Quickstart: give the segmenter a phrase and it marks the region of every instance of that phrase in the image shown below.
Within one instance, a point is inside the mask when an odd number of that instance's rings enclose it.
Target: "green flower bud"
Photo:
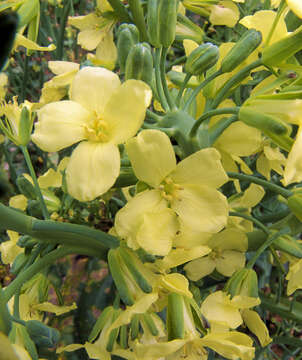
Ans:
[[[7,12],[0,13],[0,30],[1,34],[5,34],[5,36],[2,36],[0,42],[0,71],[1,71],[6,62],[13,45],[14,40],[18,24],[18,16],[14,13],[10,11],[5,11]]]
[[[48,347],[54,347],[58,342],[60,338],[60,332],[56,329],[50,327],[37,320],[30,320],[28,321],[27,321],[25,326],[27,331],[31,338],[37,346],[50,348]]]
[[[302,49],[302,26],[301,26],[288,36],[280,40],[265,48],[262,53],[262,61],[264,65],[271,66],[276,66],[280,64],[289,58]]]
[[[263,131],[266,135],[266,132],[272,133],[276,135],[285,135],[289,133],[290,127],[286,123],[279,119],[270,115],[263,113],[257,112],[247,106],[242,106],[239,112],[239,120],[250,126],[257,128]]]
[[[261,32],[252,29],[245,32],[241,38],[228,53],[222,61],[221,66],[221,71],[224,73],[231,72],[238,66],[261,44],[262,38]]]
[[[158,48],[162,46],[168,48],[172,44],[175,39],[176,26],[178,5],[178,0],[148,0],[147,20],[148,30],[147,30],[150,43],[155,47]]]
[[[30,141],[33,124],[30,113],[26,106],[25,105],[22,109],[19,124],[18,135],[19,133],[19,139],[20,145],[26,146],[29,142]]]
[[[172,70],[168,72],[167,75],[169,79],[174,84],[179,87],[181,86],[185,78],[185,74],[184,73]],[[187,82],[186,88],[195,88],[200,84],[197,80],[196,78],[191,78],[188,83]]]
[[[281,250],[282,251],[298,258],[302,258],[302,246],[296,239],[289,235],[283,235],[274,241],[274,245],[273,245],[277,250]]]
[[[194,50],[190,54],[187,59],[184,68],[185,72],[189,73],[193,75],[200,75],[215,65],[219,58],[219,51],[218,47],[210,43],[206,43],[199,46]]]
[[[153,65],[153,59],[150,48],[149,44],[145,43],[138,43],[133,46],[127,58],[126,65],[125,78],[126,80],[131,79],[141,80],[145,82],[151,86],[152,81]]]
[[[59,210],[61,206],[61,202],[59,198],[57,196],[56,197],[52,191],[46,189],[42,189],[41,191],[47,208],[50,213],[55,212]]]
[[[37,241],[35,239],[28,235],[22,235],[24,236],[20,236],[17,243],[18,246],[24,248],[33,248],[37,243]]]
[[[29,199],[34,200],[35,200],[37,196],[36,193],[35,189],[32,183],[27,179],[23,176],[19,176],[16,181],[16,183],[20,192],[26,197]]]
[[[184,303],[183,299],[181,295],[177,293],[169,293],[168,298],[167,315],[167,319],[168,341],[171,341],[175,339],[183,339],[185,334],[184,319]]]
[[[118,61],[120,66],[121,72],[124,72],[127,58],[132,46],[139,42],[139,32],[137,28],[134,24],[123,24],[119,27],[117,41]]]
[[[238,295],[258,298],[258,280],[256,272],[252,269],[243,268],[243,269],[238,270],[230,277],[225,286],[224,291],[228,292],[232,297]]]
[[[287,201],[288,206],[297,218],[301,221],[302,221],[302,194],[300,193],[296,193],[288,198]]]

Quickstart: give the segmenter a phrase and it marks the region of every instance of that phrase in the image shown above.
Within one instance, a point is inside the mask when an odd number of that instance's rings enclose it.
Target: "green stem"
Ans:
[[[165,67],[166,59],[168,51],[168,48],[163,47],[161,52],[160,69],[161,79],[165,95],[169,105],[170,109],[173,111],[177,110],[177,108],[171,95],[170,91],[169,91],[166,79]]]
[[[23,154],[28,168],[31,176],[34,183],[35,188],[37,196],[39,200],[43,215],[45,219],[49,219],[50,217],[42,194],[37,179],[28,151],[26,146],[20,146],[21,149]]]
[[[264,48],[268,46],[272,38],[274,32],[278,23],[283,12],[286,8],[286,4],[284,0],[282,0],[280,4],[276,15],[265,42],[264,41],[263,48]]]
[[[150,118],[156,121],[157,122],[159,122],[162,118],[161,116],[156,114],[150,110],[148,108],[146,111],[146,115]]]
[[[275,240],[276,240],[281,236],[289,232],[290,231],[288,228],[284,228],[277,232],[270,235],[267,239],[258,249],[252,258],[251,258],[246,266],[247,269],[252,269],[259,256],[271,245],[272,245]]]
[[[13,280],[5,289],[3,293],[5,299],[7,303],[13,295],[18,292],[24,283],[25,283],[44,268],[52,264],[57,260],[61,258],[74,252],[71,248],[61,247],[48,254],[38,260],[24,271],[19,274],[18,277]]]
[[[260,229],[265,233],[268,235],[270,235],[270,233],[267,227],[258,220],[253,217],[253,216],[231,211],[229,214],[229,216],[231,216],[240,217],[252,222]]]
[[[26,95],[27,85],[29,72],[28,65],[28,58],[30,57],[25,54],[24,64],[23,71],[23,80],[21,86],[20,102],[23,103],[26,97]]]
[[[166,71],[170,71],[172,68],[174,66],[185,62],[186,58],[187,58],[185,54],[184,56],[181,56],[176,59],[172,62],[167,65],[166,70]]]
[[[160,63],[161,57],[161,48],[156,48],[155,51],[155,74],[157,91],[161,104],[164,110],[166,111],[170,110],[170,108],[164,93],[163,87],[161,79],[161,67]]]
[[[176,99],[176,105],[179,106],[181,101],[182,96],[187,84],[192,76],[192,74],[188,73],[187,73],[179,91]]]
[[[262,63],[261,59],[259,59],[254,62],[248,65],[242,69],[228,80],[223,86],[216,96],[212,104],[212,109],[213,109],[217,108],[219,104],[223,101],[225,97],[231,88],[235,86],[237,83],[241,81],[248,76],[253,69],[259,67]]]
[[[68,16],[71,8],[71,4],[72,0],[65,0],[63,4],[64,4],[64,6],[61,12],[62,16],[60,18],[60,26],[58,34],[57,42],[56,57],[57,60],[62,60],[63,56],[64,41],[64,37]]]
[[[200,126],[203,121],[213,116],[225,114],[233,114],[237,115],[240,109],[240,107],[234,107],[230,108],[224,108],[212,110],[209,111],[200,116],[200,117],[194,124],[188,136],[192,138],[195,137]]]
[[[108,0],[108,1],[112,7],[119,18],[120,21],[123,22],[130,23],[131,21],[131,19],[126,8],[120,0]]]
[[[129,5],[133,18],[135,24],[139,30],[140,34],[140,41],[142,42],[147,41],[148,37],[147,36],[146,23],[145,25],[144,13],[142,5],[140,0],[128,0]]]
[[[198,87],[196,87],[185,104],[183,108],[184,111],[188,111],[187,110],[194,99],[205,86],[217,77],[222,74],[220,70],[218,70],[213,74],[205,79]]]
[[[246,181],[260,185],[267,189],[271,190],[271,191],[281,195],[286,198],[290,197],[293,193],[289,190],[285,189],[282,187],[272,183],[266,180],[264,180],[254,176],[248,175],[232,172],[227,172],[227,174],[230,178],[234,178],[239,180]]]

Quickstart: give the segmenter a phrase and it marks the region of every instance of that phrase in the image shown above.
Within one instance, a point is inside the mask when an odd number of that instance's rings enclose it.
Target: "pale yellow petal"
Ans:
[[[241,206],[247,208],[251,208],[255,206],[261,201],[265,194],[265,190],[259,185],[255,184],[251,184],[245,191],[240,201]]]
[[[172,273],[166,275],[161,278],[161,285],[166,289],[171,292],[177,293],[186,296],[190,298],[192,298],[192,294],[189,290],[189,282],[185,276],[181,274],[177,273]]]
[[[94,64],[98,66],[102,66],[110,70],[114,70],[117,59],[117,49],[113,38],[113,34],[111,30],[110,32],[106,34],[102,40],[98,45],[96,49],[96,53],[95,56],[90,56],[93,54],[88,54],[87,58],[89,59],[90,58]]]
[[[206,256],[199,259],[194,260],[190,262],[184,266],[184,270],[186,271],[186,275],[189,279],[193,281],[197,281],[210,274],[215,270],[216,264],[214,260],[209,256]]]
[[[70,25],[77,27],[79,30],[90,29],[88,28],[92,29],[99,25],[100,23],[100,19],[95,13],[90,13],[90,14],[83,16],[68,17],[69,26]]]
[[[220,161],[221,157],[219,153],[216,149],[212,148],[208,148],[206,149],[200,150],[189,156],[177,164],[176,168],[171,175],[174,182],[181,185],[206,185],[213,188],[217,188],[224,184],[224,183],[228,181],[228,178],[222,166]]]
[[[88,142],[84,141],[78,145],[76,149],[73,152],[66,170],[66,177],[68,190],[71,195],[78,200],[83,201],[90,201],[101,195],[110,189],[115,182],[119,174],[120,166],[120,156],[118,148],[114,144]]]
[[[76,304],[74,302],[72,305],[68,306],[60,306],[53,304],[49,302],[46,302],[42,303],[33,305],[33,308],[36,310],[54,313],[54,314],[58,316],[65,313],[69,312],[77,308]]]
[[[220,323],[229,327],[230,328],[236,328],[241,325],[243,321],[239,311],[235,306],[231,303],[230,296],[225,293],[221,291],[216,291],[208,296],[203,302],[201,306],[201,312],[209,322],[215,322]]]
[[[113,93],[105,108],[104,115],[104,119],[109,127],[108,131],[110,135],[110,140],[117,144],[123,143],[131,137],[135,135],[141,126],[144,120],[147,107],[149,106],[152,98],[152,92],[149,86],[141,80],[127,80]]]
[[[214,144],[214,146],[219,148],[228,153],[239,156],[249,156],[257,152],[262,142],[262,138],[261,131],[255,128],[250,127],[242,122],[237,121],[237,122],[231,124],[222,134]]]
[[[120,81],[118,75],[104,68],[96,67],[89,67],[89,66],[81,69],[76,75],[73,81],[71,91],[71,99],[79,103],[88,110],[95,112],[98,117],[103,117],[106,105],[114,92],[120,87]],[[118,102],[115,102],[115,106],[119,107]]]
[[[249,15],[241,19],[239,22],[241,24],[249,29],[254,29],[260,31],[262,34],[262,39],[264,43],[267,38],[277,13],[271,10],[260,10],[253,15]],[[277,25],[273,33],[270,43],[271,44],[281,39],[287,35],[287,30],[285,22],[282,16],[277,23]]]
[[[15,196],[14,196],[10,198],[9,202],[9,206],[19,209],[23,211],[25,211],[25,210],[27,206],[27,199],[24,195],[20,194]]]
[[[229,250],[224,250],[221,255],[216,261],[216,270],[223,275],[228,277],[232,276],[234,272],[244,267],[245,263],[245,254],[237,251]]]
[[[296,139],[288,156],[285,167],[284,171],[284,175],[283,184],[286,186],[292,183],[298,182],[302,181],[302,128],[300,125],[298,132],[296,136]]]
[[[8,338],[4,333],[0,332],[0,358],[4,360],[20,360],[13,348],[13,347]]]
[[[286,280],[288,280],[287,291],[287,295],[291,295],[292,294],[298,289],[302,289],[302,259],[300,259],[300,260],[290,265],[289,271],[286,277]]]
[[[57,348],[56,353],[60,354],[61,353],[65,351],[70,352],[75,351],[84,347],[84,345],[80,344],[71,344],[69,345]]]
[[[158,130],[143,130],[134,138],[127,141],[126,145],[126,149],[134,171],[138,179],[147,183],[153,187],[157,187],[164,179],[176,166],[176,159],[172,145],[168,136],[164,133]]]
[[[32,141],[43,150],[51,152],[58,151],[75,143],[85,138],[85,131],[84,126],[92,115],[79,104],[73,101],[61,101],[48,104],[41,108],[38,112],[38,121],[35,126],[35,130],[32,136]]]
[[[173,200],[171,204],[172,209],[179,215],[180,221],[185,227],[190,227],[194,231],[198,231],[208,233],[214,233],[219,231],[227,224],[228,208],[228,204],[225,196],[215,189],[207,186],[187,186],[182,191],[180,189],[178,198]]]
[[[238,7],[231,1],[225,0],[227,1],[220,1],[218,5],[215,5],[211,6],[211,13],[209,19],[213,26],[214,25],[225,25],[229,27],[234,27],[239,19],[239,15],[240,15]]]
[[[166,201],[162,199],[159,191],[155,190],[148,190],[138,194],[127,203],[122,209],[117,212],[115,219],[115,228],[118,235],[123,238],[127,240],[128,246],[134,249],[139,248],[136,238],[138,230],[142,224],[143,219],[143,215],[148,212],[155,213],[164,209],[167,207]]]
[[[50,44],[50,45],[46,47],[44,46],[40,46],[36,43],[35,42],[30,40],[24,36],[18,33],[16,35],[14,46],[14,48],[17,48],[18,46],[22,46],[29,50],[44,51],[52,51],[56,49],[56,47],[54,44]]]
[[[288,6],[294,14],[300,18],[302,18],[302,4],[301,0],[286,0]]]
[[[261,301],[259,300],[261,299],[253,297],[242,295],[237,295],[232,298],[231,303],[234,307],[242,309],[246,309],[259,305]]]
[[[187,341],[187,340],[180,339],[176,339],[168,342],[158,342],[150,344],[144,344],[136,343],[134,346],[134,351],[137,355],[139,360],[140,359],[148,358],[153,359],[159,359],[175,352],[184,346]]]
[[[184,49],[185,51],[185,55],[188,57],[192,51],[196,49],[199,45],[199,44],[192,40],[186,39],[183,42]]]
[[[80,64],[74,63],[75,62],[63,61],[48,61],[48,66],[51,71],[56,75],[58,75],[73,71],[81,69],[80,68]]]
[[[252,333],[256,335],[262,347],[264,347],[268,345],[268,344],[272,342],[272,339],[270,338],[268,330],[265,324],[262,320],[258,313],[254,311],[246,309],[242,311],[242,316],[245,324],[249,329]]]
[[[241,230],[234,227],[229,227],[216,234],[214,234],[207,244],[210,248],[222,251],[227,250],[235,250],[241,252],[247,251],[248,247],[248,239],[245,232]]]
[[[39,187],[45,189],[49,187],[60,187],[62,184],[62,174],[59,172],[54,170],[54,169],[51,168],[47,170],[47,172],[42,175],[38,178]]]
[[[105,34],[102,30],[96,29],[88,29],[81,31],[78,35],[78,43],[82,48],[90,51],[94,50],[103,39],[105,35]]]

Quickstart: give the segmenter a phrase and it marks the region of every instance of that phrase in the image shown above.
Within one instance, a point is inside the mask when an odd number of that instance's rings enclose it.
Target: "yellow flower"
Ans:
[[[60,150],[78,142],[81,142],[73,152],[66,170],[66,178],[69,193],[75,198],[81,201],[90,201],[106,192],[114,183],[119,174],[120,162],[120,155],[117,145],[124,142],[136,134],[144,119],[146,109],[150,104],[152,93],[149,87],[143,82],[136,80],[129,80],[121,85],[118,76],[112,72],[103,68],[85,67],[77,73],[72,84],[71,95],[71,100],[50,103],[41,108],[38,112],[38,119],[32,139],[42,150],[52,152]]]
[[[144,247],[146,251],[159,255],[167,255],[171,249],[173,238],[178,230],[177,221],[180,225],[196,231],[214,233],[219,231],[225,226],[228,213],[226,199],[217,189],[228,180],[226,175],[221,165],[219,153],[213,148],[201,150],[191,155],[177,164],[175,154],[169,138],[166,134],[157,130],[144,130],[135,138],[131,139],[127,142],[126,147],[133,169],[138,179],[148,184],[153,190],[147,190],[139,194],[129,201],[127,205],[119,211],[116,217],[115,226],[117,233],[128,241],[128,246]]]
[[[184,267],[187,277],[191,280],[196,281],[212,273],[215,269],[224,276],[230,276],[237,270],[244,267],[245,261],[245,256],[244,252],[246,252],[248,247],[248,241],[246,235],[241,230],[234,228],[228,228],[217,234],[213,235],[213,236],[206,245],[213,250],[208,255],[190,262]]]
[[[238,7],[231,1],[229,0],[223,0],[225,1],[220,1],[218,5],[213,5],[210,7],[211,13],[209,19],[212,25],[225,25],[229,27],[234,27],[239,19],[239,15],[240,15]]]
[[[285,166],[282,183],[285,187],[286,186],[292,183],[300,182],[302,179],[302,128],[300,125],[295,140],[295,141],[288,155],[288,157],[286,161]]]
[[[11,344],[11,343],[8,337],[7,337],[2,333],[0,333],[0,357],[1,359],[10,360],[31,360],[31,358],[26,350],[22,346],[15,344]]]
[[[0,73],[0,100],[1,102],[4,98],[6,94],[6,89],[8,82],[8,78],[6,74],[2,73]]]
[[[265,140],[262,145],[263,147],[262,151],[257,159],[256,166],[257,171],[264,176],[269,180],[271,178],[270,174],[273,169],[276,172],[280,175],[283,175],[284,170],[284,166],[286,162],[286,158],[281,152],[279,148],[275,146],[275,147],[272,146],[271,141]]]
[[[8,230],[7,233],[9,237],[9,240],[1,243],[0,246],[1,259],[4,264],[12,264],[17,256],[21,253],[23,253],[24,249],[23,249],[17,245],[18,240],[20,235],[16,232]]]

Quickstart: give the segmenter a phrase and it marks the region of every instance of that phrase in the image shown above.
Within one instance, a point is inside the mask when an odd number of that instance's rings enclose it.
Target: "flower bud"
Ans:
[[[184,338],[185,331],[184,322],[184,303],[182,295],[175,293],[170,293],[168,296],[167,317],[166,322],[167,320],[168,340],[169,341],[176,339],[180,339]]]
[[[290,209],[299,220],[302,221],[302,194],[300,193],[296,193],[288,198],[287,201],[288,206]]]
[[[21,115],[20,118],[18,131],[19,137],[19,141],[20,145],[26,146],[29,142],[30,141],[33,124],[30,113],[26,106],[24,106],[21,111]]]
[[[200,44],[203,40],[204,33],[202,29],[187,17],[181,14],[177,14],[176,33],[176,40],[181,41],[185,39],[189,39],[194,41]]]
[[[222,61],[221,66],[221,71],[224,73],[231,72],[238,66],[261,44],[262,38],[261,32],[252,29],[245,32],[241,38],[228,53]]]
[[[199,46],[194,50],[190,54],[187,59],[184,68],[185,72],[189,73],[193,75],[200,75],[202,74],[216,64],[219,58],[219,49],[217,46],[210,43],[206,43]]]
[[[137,28],[134,24],[122,24],[119,28],[118,32],[117,47],[118,55],[118,59],[121,71],[122,72],[126,71],[125,70],[126,61],[129,53],[134,45],[139,42],[139,32]]]
[[[16,183],[20,192],[28,199],[35,200],[37,196],[36,193],[35,189],[33,185],[28,179],[23,176],[19,176],[16,181]]]
[[[297,52],[302,49],[302,26],[298,27],[294,32],[269,46],[264,49],[262,53],[262,61],[264,65],[271,66],[276,66],[280,64],[292,56]]]
[[[154,47],[158,48],[162,46],[168,48],[172,44],[175,39],[176,26],[178,5],[178,0],[149,0],[148,3],[147,17],[148,33],[149,41]]]
[[[133,46],[127,58],[126,63],[125,80],[132,79],[141,80],[151,85],[152,81],[153,65],[153,59],[150,48],[149,44],[145,43],[138,43]]]
[[[252,269],[243,268],[243,269],[238,270],[230,277],[225,286],[224,291],[228,292],[232,297],[238,295],[258,298],[258,280],[256,272]]]

